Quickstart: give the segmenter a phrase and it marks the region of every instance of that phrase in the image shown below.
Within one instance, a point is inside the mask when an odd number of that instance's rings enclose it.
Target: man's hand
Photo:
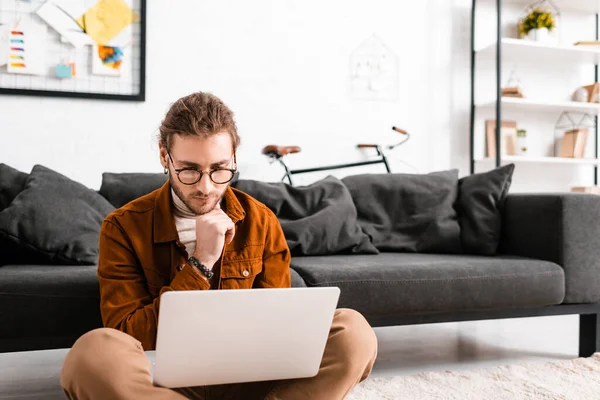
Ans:
[[[221,255],[225,244],[229,244],[233,239],[235,232],[235,227],[233,222],[221,209],[218,202],[216,207],[211,211],[196,218],[196,248],[193,255],[208,268],[211,270]]]

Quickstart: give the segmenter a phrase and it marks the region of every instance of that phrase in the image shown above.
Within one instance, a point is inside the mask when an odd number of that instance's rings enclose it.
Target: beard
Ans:
[[[196,191],[192,192],[187,195],[184,194],[180,182],[171,175],[169,177],[171,187],[175,193],[187,207],[187,208],[197,216],[205,214],[213,210],[223,197],[227,188],[230,185],[226,184],[222,190],[215,189],[210,193],[206,194]]]

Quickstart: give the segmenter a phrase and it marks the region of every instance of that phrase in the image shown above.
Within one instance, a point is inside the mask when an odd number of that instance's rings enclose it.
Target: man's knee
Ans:
[[[100,374],[105,374],[111,370],[108,366],[116,359],[119,352],[133,346],[138,350],[142,351],[141,346],[137,340],[123,332],[108,328],[101,328],[86,333],[79,338],[71,348],[64,361],[61,373],[61,384],[63,388],[69,388],[75,380],[79,380],[83,376],[97,376]]]
[[[339,333],[343,336],[340,340],[340,350],[346,354],[349,360],[355,360],[361,363],[370,361],[376,356],[377,350],[377,338],[374,331],[363,315],[353,309],[338,309],[333,320],[341,325],[342,329]]]
[[[362,366],[366,364],[372,364],[377,354],[377,336],[363,315],[357,311],[346,308],[342,308],[335,311],[334,323],[342,328],[338,334],[342,336],[338,340],[338,357],[344,358],[348,364],[353,364],[358,366]]]

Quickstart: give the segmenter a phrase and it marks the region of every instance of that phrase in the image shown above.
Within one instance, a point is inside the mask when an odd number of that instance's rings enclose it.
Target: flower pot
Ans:
[[[548,37],[549,33],[548,28],[540,28],[536,29],[533,29],[528,32],[527,37],[529,40],[534,41],[545,41]]]
[[[527,131],[523,129],[519,129],[518,131],[517,129],[516,146],[516,152],[518,156],[525,156],[528,154],[527,135]]]
[[[518,137],[517,140],[517,155],[520,156],[526,156],[528,153],[527,138],[525,137]]]

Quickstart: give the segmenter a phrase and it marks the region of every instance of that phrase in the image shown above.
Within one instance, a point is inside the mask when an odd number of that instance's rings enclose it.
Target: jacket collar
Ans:
[[[226,191],[224,195],[225,204],[224,205],[225,212],[230,218],[234,224],[244,219],[246,214],[242,206],[234,192],[232,188],[229,186]]]
[[[161,243],[179,240],[174,218],[172,201],[171,186],[168,180],[159,190],[155,199],[154,210],[154,218],[153,235],[154,243]],[[232,187],[228,187],[225,192],[224,196],[225,206],[225,212],[231,219],[235,223],[245,218],[245,211],[231,188]]]

